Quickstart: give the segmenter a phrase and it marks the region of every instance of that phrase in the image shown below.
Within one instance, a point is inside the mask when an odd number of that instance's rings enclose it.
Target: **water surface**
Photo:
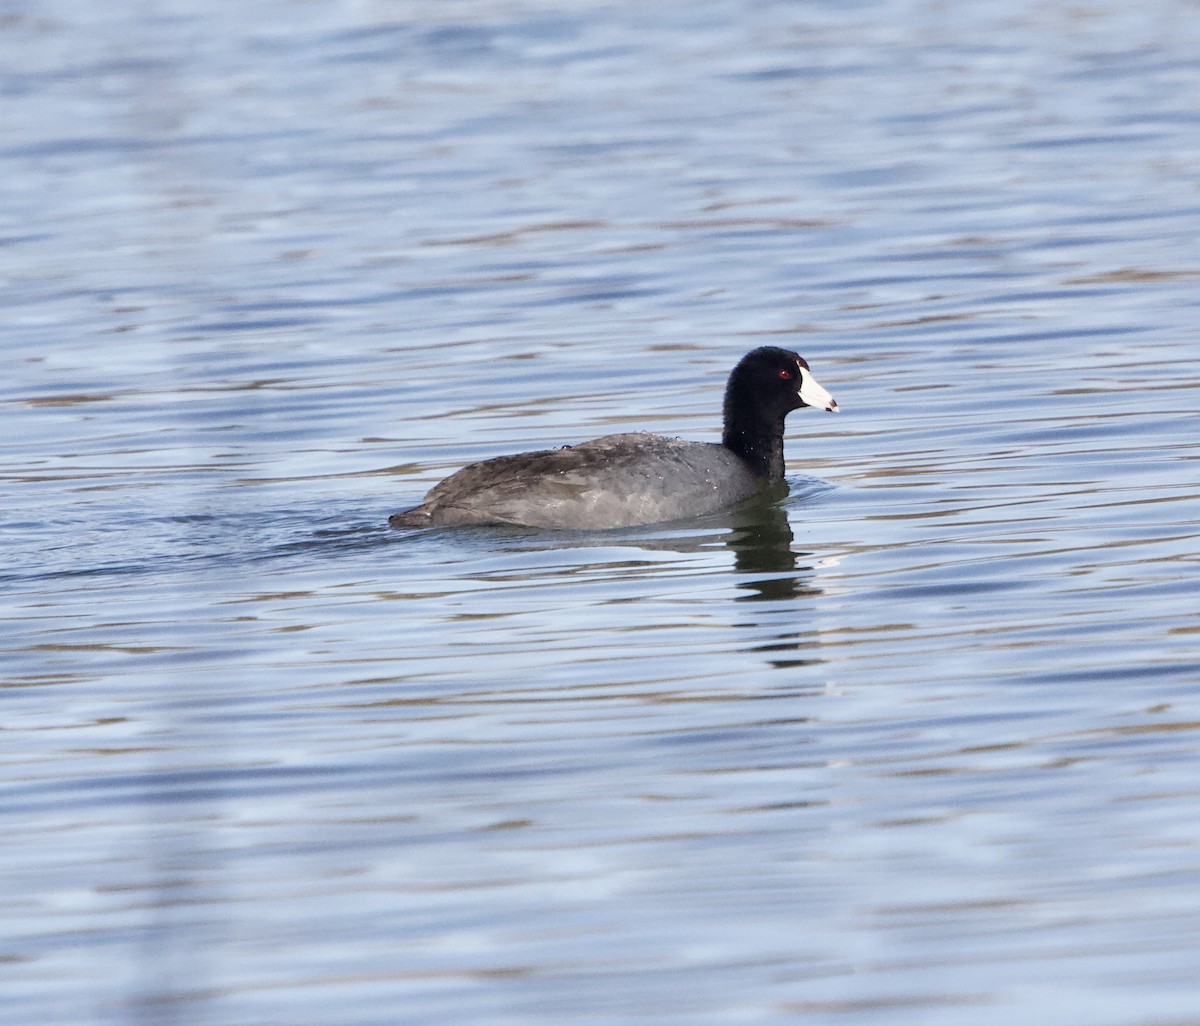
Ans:
[[[1009,1023],[1180,1024],[1200,1008],[1200,609],[1196,330],[1200,278],[1195,5],[825,3],[260,3],[222,11],[188,0],[100,7],[42,0],[0,15],[0,329],[9,368],[0,388],[4,624],[1,974],[7,1023],[448,1023]],[[633,428],[713,440],[724,376],[743,351],[764,343],[798,349],[842,405],[840,417],[797,412],[789,422],[789,495],[754,512],[594,535],[494,529],[389,532],[385,519],[465,461]]]

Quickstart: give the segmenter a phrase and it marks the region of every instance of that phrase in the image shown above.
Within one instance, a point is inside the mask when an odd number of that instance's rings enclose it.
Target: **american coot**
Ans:
[[[813,377],[806,361],[795,353],[777,347],[762,347],[747,353],[731,373],[724,396],[724,426],[721,444],[687,441],[646,433],[607,435],[575,446],[501,457],[469,465],[430,489],[421,505],[393,515],[388,522],[396,528],[472,524],[510,524],[544,528],[594,530],[638,525],[707,514],[748,498],[769,483],[782,480],[784,473],[783,437],[786,414],[806,405],[835,413],[837,402]]]

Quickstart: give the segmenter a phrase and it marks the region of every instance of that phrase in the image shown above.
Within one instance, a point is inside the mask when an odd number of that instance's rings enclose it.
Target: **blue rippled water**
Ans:
[[[1197,321],[1200,21],[1191,2],[941,5],[895,0],[849,4],[263,1],[228,10],[187,0],[101,6],[37,0],[0,10],[0,233],[3,610],[0,974],[6,1023],[123,1024],[915,1023],[1179,1025],[1200,1009],[1200,637]],[[793,414],[788,437],[790,495],[766,511],[592,535],[501,530],[388,531],[385,520],[466,461],[633,428],[714,439],[724,376],[743,351],[766,342],[800,350],[841,403],[842,415]]]

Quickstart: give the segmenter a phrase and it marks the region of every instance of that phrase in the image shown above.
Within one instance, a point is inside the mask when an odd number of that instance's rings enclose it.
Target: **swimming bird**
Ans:
[[[642,525],[712,513],[748,498],[784,476],[783,423],[788,412],[805,406],[836,412],[837,402],[814,378],[807,362],[795,353],[778,347],[760,347],[746,354],[731,372],[724,395],[721,443],[687,441],[649,433],[612,434],[569,447],[504,456],[468,465],[432,488],[419,506],[390,516],[389,524],[396,529],[437,525],[506,524],[540,528],[594,530]]]

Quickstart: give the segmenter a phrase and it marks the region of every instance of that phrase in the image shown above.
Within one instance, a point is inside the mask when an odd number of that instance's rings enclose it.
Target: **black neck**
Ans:
[[[742,459],[756,476],[772,481],[781,480],[784,476],[784,420],[782,415],[772,419],[761,410],[747,412],[745,406],[740,407],[727,394],[725,406],[725,417],[722,444]]]

